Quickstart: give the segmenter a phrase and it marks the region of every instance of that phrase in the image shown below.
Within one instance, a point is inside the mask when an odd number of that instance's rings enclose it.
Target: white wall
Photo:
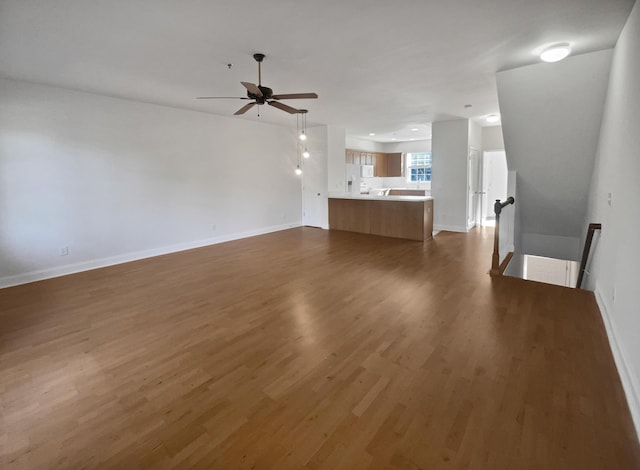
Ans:
[[[494,212],[493,206],[498,199],[503,201],[510,196],[515,196],[515,181],[513,185],[513,192],[509,192],[509,174],[506,161],[506,155],[502,149],[497,151],[485,151],[482,156],[483,164],[483,184],[482,189],[485,193],[483,200],[483,213],[486,216],[493,216]],[[515,180],[515,173],[512,177]]]
[[[508,253],[515,251],[515,230],[517,210],[517,200],[516,203],[505,206],[500,214],[499,239],[499,262],[501,263],[506,257]],[[506,192],[508,197],[516,193],[517,188],[516,185],[517,180],[515,172],[512,171],[508,173],[506,180]],[[492,205],[491,212],[495,213]],[[500,200],[506,200],[506,196],[505,198]]]
[[[638,287],[640,280],[640,184],[640,6],[637,2],[619,38],[614,54],[591,189],[587,216],[583,222],[584,226],[591,222],[602,223],[602,233],[596,237],[592,249],[593,259],[588,269],[587,286],[594,290],[605,321],[618,367],[636,425],[636,429],[640,429],[640,342],[637,337],[640,330],[640,300]],[[607,200],[610,192],[612,197],[610,206]]]
[[[496,150],[503,150],[505,149],[502,130],[502,126],[488,126],[482,128],[483,150],[487,151]]]
[[[327,188],[328,192],[342,192],[345,188],[345,129],[332,126],[327,126],[327,163],[328,167]]]
[[[381,152],[388,153],[396,153],[400,152],[407,153],[414,153],[429,152],[432,150],[432,146],[431,139],[426,139],[424,140],[420,140],[404,142],[390,142],[381,144]]]
[[[295,129],[176,109],[9,80],[0,80],[0,261],[0,285],[8,285],[175,250],[297,225],[301,222],[300,180],[295,174]],[[69,256],[60,256],[60,248],[68,245]]]
[[[434,199],[434,230],[466,231],[467,207],[467,162],[469,146],[469,122],[466,118],[448,121],[440,121],[432,123],[432,152],[433,156],[431,193]]]
[[[346,148],[364,151],[373,152],[382,152],[382,143],[380,143],[364,139],[362,139],[352,136],[346,135],[345,142]]]
[[[556,237],[572,240],[560,257],[571,260],[579,249],[579,241],[583,231],[590,183],[607,86],[612,50],[606,50],[570,57],[558,63],[542,63],[497,73],[497,81],[505,148],[509,169],[518,173],[518,209],[521,217],[516,238],[522,240],[523,246],[516,246],[517,252],[545,256],[540,248],[557,250]],[[528,246],[525,234],[535,235],[536,243]]]

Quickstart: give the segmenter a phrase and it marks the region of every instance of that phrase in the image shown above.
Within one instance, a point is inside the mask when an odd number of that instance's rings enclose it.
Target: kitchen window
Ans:
[[[421,181],[430,182],[431,180],[431,176],[432,156],[431,152],[424,152],[422,153],[407,153],[407,181],[410,182],[423,182]]]

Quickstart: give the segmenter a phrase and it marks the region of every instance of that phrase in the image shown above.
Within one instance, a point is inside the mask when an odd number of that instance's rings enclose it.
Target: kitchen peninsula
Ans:
[[[433,198],[429,196],[394,195],[379,196],[355,194],[335,194],[329,196],[329,229],[334,230],[339,230],[370,234],[389,237],[423,241],[432,237],[433,228]]]

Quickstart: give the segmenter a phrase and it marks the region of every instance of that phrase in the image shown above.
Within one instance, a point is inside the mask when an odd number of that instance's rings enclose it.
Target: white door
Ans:
[[[483,219],[482,223],[488,225],[493,225],[495,218],[493,206],[497,198],[503,202],[507,197],[507,187],[508,171],[505,151],[501,150],[499,151],[486,151],[483,155],[482,201],[483,213]]]
[[[471,148],[469,153],[468,164],[468,213],[467,228],[469,229],[480,223],[481,216],[480,193],[480,184],[479,157],[479,152],[477,149]]]
[[[302,192],[303,196],[302,203],[303,214],[302,221],[303,225],[317,227],[328,228],[328,203],[325,179],[325,173],[323,169],[325,165],[325,157],[324,152],[315,152],[310,149],[311,155],[309,159],[303,159],[302,164]]]

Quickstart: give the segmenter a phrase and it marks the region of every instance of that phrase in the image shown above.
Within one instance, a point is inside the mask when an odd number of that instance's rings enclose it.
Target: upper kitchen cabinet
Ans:
[[[399,177],[403,176],[402,153],[391,153],[387,154],[386,153],[387,172],[386,176],[391,177]]]
[[[382,153],[375,153],[375,177],[387,177],[387,163],[386,154]]]
[[[374,175],[377,177],[398,177],[403,176],[403,162],[402,153],[389,153],[371,152],[349,149],[345,149],[345,161],[347,164],[366,165],[370,165],[374,166]]]

